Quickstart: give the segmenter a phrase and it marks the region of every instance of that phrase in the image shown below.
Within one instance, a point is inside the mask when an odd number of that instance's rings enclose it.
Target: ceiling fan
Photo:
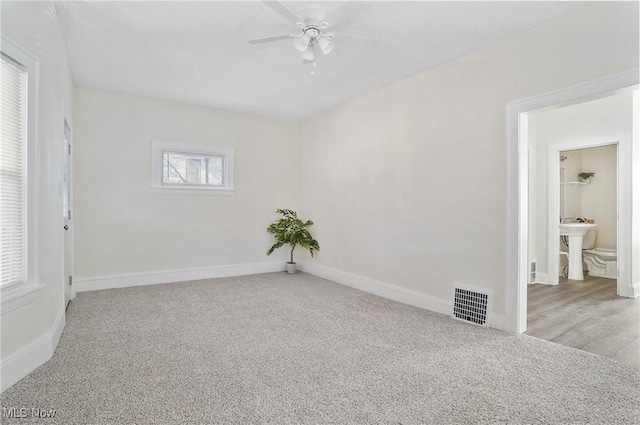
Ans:
[[[302,55],[303,63],[311,63],[314,68],[316,64],[316,54],[318,50],[325,55],[329,54],[334,47],[334,36],[342,36],[353,37],[366,40],[374,39],[357,35],[343,33],[332,30],[328,32],[335,24],[329,22],[336,22],[362,8],[364,2],[351,0],[346,2],[329,15],[323,6],[312,4],[305,4],[297,8],[294,12],[278,1],[264,1],[265,4],[298,27],[299,32],[292,34],[286,34],[249,40],[248,43],[255,44],[270,42],[288,39],[293,39],[293,45]],[[311,73],[314,74],[313,67]]]

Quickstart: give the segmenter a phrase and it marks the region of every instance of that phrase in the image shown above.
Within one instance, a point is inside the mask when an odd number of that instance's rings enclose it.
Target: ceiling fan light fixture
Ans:
[[[305,29],[305,34],[309,36],[311,39],[316,40],[321,34],[320,30],[316,27],[315,27],[310,26]]]
[[[369,38],[351,34],[330,32],[325,33],[325,31],[331,31],[333,19],[340,21],[336,16],[344,16],[353,13],[353,6],[362,2],[345,0],[344,3],[329,14],[324,7],[304,2],[294,2],[304,4],[293,11],[286,6],[282,0],[264,1],[264,3],[284,18],[296,25],[298,32],[294,34],[286,34],[249,40],[249,44],[256,44],[282,40],[291,39],[296,50],[300,52],[304,63],[312,63],[312,71],[316,64],[316,47],[323,55],[327,55],[334,49],[334,35],[347,36],[368,40],[374,40]]]
[[[323,54],[326,55],[331,52],[333,48],[335,43],[326,37],[322,35],[317,41],[318,44]]]
[[[315,61],[315,51],[313,43],[311,44],[310,44],[308,49],[302,54],[302,59],[306,61]]]
[[[311,40],[311,38],[305,33],[304,33],[299,36],[294,38],[293,44],[296,49],[301,52],[305,52],[307,49]]]

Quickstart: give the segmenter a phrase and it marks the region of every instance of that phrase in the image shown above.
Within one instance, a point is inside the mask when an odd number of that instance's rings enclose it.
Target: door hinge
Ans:
[[[68,210],[68,220],[71,220],[71,212],[72,211]]]
[[[71,154],[71,146],[69,143],[68,148],[68,154]]]
[[[71,286],[72,284],[72,276],[69,276],[68,284]]]

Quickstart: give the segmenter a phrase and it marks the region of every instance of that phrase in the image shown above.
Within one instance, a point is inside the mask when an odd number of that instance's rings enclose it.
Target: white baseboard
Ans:
[[[489,327],[500,330],[508,332],[513,332],[509,328],[507,323],[507,319],[505,314],[498,314],[492,313],[489,317]]]
[[[452,316],[453,308],[453,301],[446,300],[435,297],[390,283],[377,280],[363,276],[307,262],[298,263],[298,266],[301,271],[357,289],[389,299],[450,316]],[[492,313],[489,317],[488,325],[493,328],[508,331],[507,323],[505,315]]]
[[[453,302],[444,300],[422,293],[393,284],[373,279],[367,277],[314,264],[307,262],[297,264],[300,270],[316,276],[336,282],[341,284],[386,298],[447,315],[452,315]]]
[[[3,392],[25,377],[30,373],[50,359],[53,355],[63,331],[65,323],[65,310],[63,306],[59,311],[49,332],[43,335],[17,352],[12,354],[2,361],[0,368],[0,391]]]
[[[214,278],[237,276],[284,271],[286,266],[285,260],[266,262],[226,265],[200,268],[176,270],[166,270],[92,277],[78,277],[75,281],[75,292],[81,292],[158,284]]]
[[[634,283],[633,283],[630,289],[631,289],[631,296],[632,298],[636,298],[640,297],[640,282],[636,282]]]
[[[540,272],[536,274],[536,281],[537,283],[541,283],[548,284],[549,281],[547,273],[540,273]]]
[[[66,323],[66,306],[62,306],[59,311],[50,332],[52,340],[52,355],[53,355],[61,337]]]
[[[538,272],[536,275],[536,279],[535,283],[550,285],[552,285],[549,281],[548,275],[546,273],[542,273]]]

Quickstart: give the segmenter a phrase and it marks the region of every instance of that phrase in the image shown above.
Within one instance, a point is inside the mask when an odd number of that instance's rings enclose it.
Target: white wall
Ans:
[[[510,102],[543,94],[638,67],[638,4],[598,4],[589,5],[477,52],[426,71],[347,103],[301,125],[300,154],[300,211],[316,221],[315,231],[322,248],[314,263],[323,268],[337,270],[392,284],[443,300],[451,300],[453,283],[469,284],[494,290],[494,313],[499,317],[505,314],[506,268],[506,105]]]
[[[266,252],[272,242],[272,237],[266,233],[266,227],[276,217],[275,208],[296,208],[297,130],[295,125],[260,118],[174,103],[104,92],[78,89],[75,93],[74,102],[76,112],[74,170],[75,222],[74,243],[76,280],[86,289],[91,289],[96,278],[129,276],[179,270],[273,261],[283,266],[286,255],[284,250],[267,257]],[[231,196],[189,196],[152,193],[150,187],[151,143],[152,139],[235,148],[235,194]]]
[[[536,239],[536,246],[529,261],[537,260],[541,279],[553,272],[547,269],[547,212],[548,197],[547,172],[548,146],[563,143],[590,141],[625,134],[631,134],[633,114],[632,91],[609,97],[563,108],[531,114],[530,126],[535,128],[535,138],[529,140],[536,150],[536,167],[530,173],[531,188],[531,196],[535,196],[535,211],[532,225],[535,229]],[[585,216],[596,219],[602,233],[598,238],[598,245],[616,247],[617,232],[615,214],[616,191],[615,180],[617,174],[608,172],[609,165],[596,165],[600,150],[589,153],[590,149],[568,152],[569,159],[565,163],[568,180],[577,181],[577,173],[584,171],[596,171],[592,186],[571,186],[567,188],[568,209],[566,214],[570,217]],[[596,211],[597,201],[589,201],[599,196],[603,197]],[[614,206],[613,211],[601,207],[612,202]],[[614,147],[612,152],[607,152],[607,156],[616,155]],[[539,279],[542,284],[548,281]],[[597,166],[598,171],[590,169]]]
[[[582,164],[582,150],[565,151],[564,153],[568,158],[560,164],[561,169],[564,168],[565,176],[565,183],[568,182],[569,184],[565,186],[560,186],[560,190],[566,190],[565,197],[566,204],[563,212],[562,208],[560,209],[562,217],[569,217],[576,218],[582,216],[582,201],[583,187],[579,185],[572,185],[571,183],[579,182],[578,174],[583,171]],[[562,192],[560,202],[562,203]]]
[[[63,243],[62,191],[63,121],[66,110],[67,118],[71,123],[72,82],[65,47],[53,2],[1,2],[1,27],[2,35],[39,60],[37,140],[37,213],[38,281],[46,285],[45,289],[39,291],[37,301],[1,316],[1,329],[2,387],[5,388],[15,369],[23,367],[34,367],[39,364],[19,363],[17,354],[27,352],[32,348],[42,351],[43,347],[34,345],[37,341],[49,343],[47,349],[49,356],[57,341],[52,337],[56,317],[61,327],[64,322],[63,295]]]
[[[613,249],[617,248],[617,145],[606,146],[582,150],[582,170],[594,172],[595,176],[591,180],[591,184],[582,187],[581,208],[581,216],[594,220],[598,225],[596,240],[596,246]],[[631,119],[631,110],[627,110],[627,116]]]

